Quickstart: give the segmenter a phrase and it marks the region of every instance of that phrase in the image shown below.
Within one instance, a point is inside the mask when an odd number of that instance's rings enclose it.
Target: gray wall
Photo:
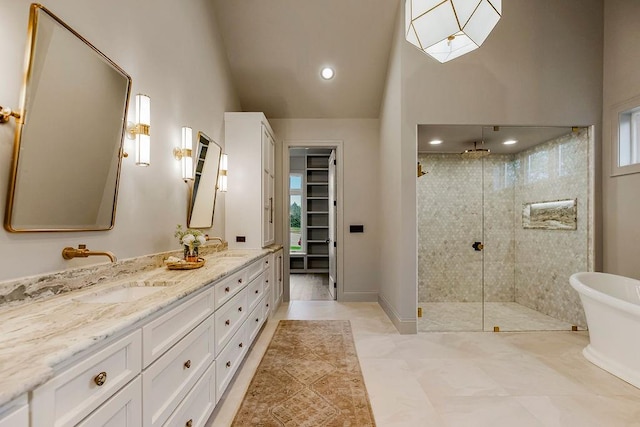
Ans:
[[[409,326],[416,317],[417,294],[416,205],[416,125],[421,124],[571,125],[596,125],[596,147],[600,147],[602,96],[602,56],[603,0],[511,0],[503,5],[503,17],[481,48],[446,64],[437,63],[400,38],[394,45],[392,57],[395,62],[390,68],[385,99],[381,109],[381,158],[390,159],[389,167],[381,171],[381,181],[386,183],[382,209],[381,228],[385,245],[382,254],[385,269],[379,295],[396,325],[403,324],[407,331],[416,328]],[[398,73],[400,67],[401,94],[399,110],[397,95],[391,93],[397,91]],[[403,26],[402,14],[398,14],[397,26]],[[397,111],[401,111],[401,126],[397,121]],[[384,206],[399,203],[402,208]]]
[[[604,67],[603,138],[602,161],[603,179],[602,186],[604,213],[603,238],[604,271],[640,279],[640,228],[638,224],[640,216],[640,174],[636,174],[611,177],[612,132],[617,120],[612,114],[614,106],[640,94],[640,27],[637,19],[640,14],[640,2],[633,0],[606,0],[604,8]]]
[[[91,250],[111,250],[121,259],[180,248],[173,236],[176,224],[186,222],[188,188],[181,179],[180,163],[172,157],[172,148],[180,144],[181,126],[192,126],[195,134],[199,129],[223,145],[223,111],[237,111],[240,107],[230,76],[227,60],[210,0],[180,2],[161,0],[150,2],[119,0],[96,2],[81,2],[70,0],[48,0],[46,6],[129,73],[133,79],[132,94],[145,93],[151,97],[152,128],[151,167],[135,167],[133,155],[123,160],[115,228],[107,232],[11,234],[0,230],[0,280],[49,272],[89,263],[104,262],[107,258],[95,257],[66,261],[61,258],[61,248],[86,243]],[[30,0],[0,0],[0,40],[4,40],[1,55],[0,105],[17,108],[21,88],[29,6]],[[0,126],[0,201],[4,206],[13,147],[14,122]],[[212,235],[224,235],[224,196],[219,194],[213,228],[206,231]],[[133,141],[125,140],[125,150],[133,154]]]
[[[376,301],[379,287],[380,267],[378,263],[377,249],[380,245],[379,232],[379,214],[378,209],[380,197],[377,169],[378,159],[376,144],[379,139],[379,123],[377,119],[269,119],[278,140],[279,149],[282,150],[284,141],[294,141],[302,144],[306,141],[334,141],[338,140],[343,142],[343,177],[344,191],[343,197],[344,241],[338,244],[343,256],[344,279],[342,300],[347,301]],[[277,235],[282,235],[282,204],[279,204],[279,211],[276,216]],[[349,234],[349,224],[364,224],[364,233]],[[282,153],[279,157],[280,166],[276,165],[282,180],[286,178],[281,165]],[[282,184],[277,184],[276,198],[282,201]]]

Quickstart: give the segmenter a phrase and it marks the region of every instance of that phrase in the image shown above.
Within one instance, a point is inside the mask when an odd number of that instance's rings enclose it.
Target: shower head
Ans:
[[[477,142],[474,142],[474,148],[472,149],[465,150],[461,155],[463,159],[477,159],[485,157],[489,155],[491,150],[482,148],[477,148]]]

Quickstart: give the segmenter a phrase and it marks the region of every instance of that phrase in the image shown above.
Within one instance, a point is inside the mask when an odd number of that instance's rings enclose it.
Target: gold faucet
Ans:
[[[221,237],[217,237],[215,236],[211,237],[207,234],[205,234],[205,237],[206,241],[216,240],[220,241],[220,244],[223,245],[224,245],[224,241]]]
[[[76,257],[80,257],[99,256],[97,255],[106,256],[109,258],[111,262],[116,262],[117,258],[112,252],[106,251],[92,251],[86,248],[86,244],[79,244],[77,249],[70,247],[65,247],[62,251],[62,256],[65,260],[69,260]]]

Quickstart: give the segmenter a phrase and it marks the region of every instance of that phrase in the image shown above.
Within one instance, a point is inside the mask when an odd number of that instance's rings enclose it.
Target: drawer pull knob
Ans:
[[[268,265],[269,263],[268,259],[267,261],[264,262]]]
[[[239,343],[239,348],[242,348],[243,347],[243,343],[241,343],[243,342]]]
[[[97,386],[101,386],[106,382],[107,378],[107,373],[105,372],[101,372],[96,376],[94,378],[94,382],[95,382]]]
[[[230,288],[227,286],[226,288],[225,286],[225,291],[226,293],[230,292]]]
[[[241,312],[242,312],[242,306],[240,306],[239,308],[238,306],[238,311]]]
[[[184,363],[184,367],[188,369],[191,367],[191,362],[192,361],[188,360]]]
[[[190,419],[186,422],[185,427],[192,427],[193,425],[193,421],[194,420]]]
[[[226,320],[225,323],[226,326],[229,326],[230,324],[230,320]]]
[[[265,282],[266,283],[268,284],[269,282],[268,278]]]
[[[259,322],[259,318],[256,318],[255,321],[258,322]]]
[[[227,361],[229,362],[226,362],[226,367],[229,368],[231,367],[231,361]]]
[[[269,307],[269,304],[267,302],[266,307]]]
[[[259,292],[259,290],[255,290],[255,294],[258,294]]]
[[[243,279],[241,277],[239,280],[238,278],[238,283],[241,283],[239,284],[243,283]]]

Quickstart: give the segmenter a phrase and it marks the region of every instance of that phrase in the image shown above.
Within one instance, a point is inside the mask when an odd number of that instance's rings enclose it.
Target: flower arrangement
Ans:
[[[183,229],[181,225],[177,225],[174,235],[185,248],[185,258],[187,261],[189,257],[195,257],[197,261],[198,252],[197,248],[201,245],[206,244],[206,238],[201,231],[187,228],[188,229]]]

